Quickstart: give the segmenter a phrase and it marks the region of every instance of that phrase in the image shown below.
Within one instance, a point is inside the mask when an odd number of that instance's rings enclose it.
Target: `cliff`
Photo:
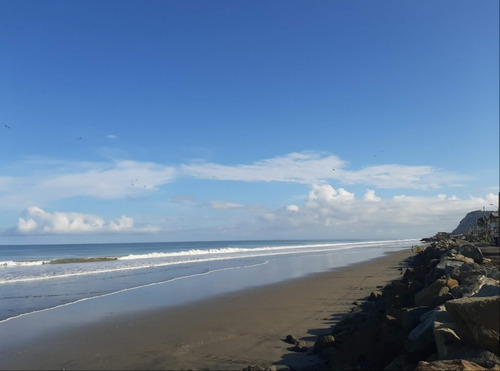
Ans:
[[[453,230],[452,234],[464,234],[469,232],[477,228],[477,220],[483,216],[483,211],[479,210],[473,211],[468,213],[460,222],[458,226]],[[489,217],[492,211],[484,211],[484,216]]]

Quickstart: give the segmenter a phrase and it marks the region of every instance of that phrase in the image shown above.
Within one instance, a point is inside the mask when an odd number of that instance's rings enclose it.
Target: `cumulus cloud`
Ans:
[[[423,237],[432,235],[439,231],[452,231],[467,212],[480,209],[485,205],[496,202],[496,194],[488,194],[485,198],[477,197],[471,197],[467,199],[461,199],[454,195],[449,196],[441,193],[434,196],[413,196],[401,194],[388,198],[382,198],[376,195],[374,190],[369,189],[360,197],[343,188],[335,188],[330,185],[318,184],[312,186],[302,206],[292,205],[272,211],[266,210],[259,213],[262,223],[272,223],[272,228],[276,230],[288,230],[292,227],[295,232],[301,231],[315,233],[319,236],[338,235],[361,238],[367,236],[372,237],[378,234],[402,237],[410,236]]]
[[[365,194],[363,198],[366,201],[370,201],[377,202],[381,201],[381,198],[375,195],[375,191],[374,190],[368,189]]]
[[[36,206],[28,208],[18,220],[16,232],[20,234],[74,234],[97,233],[145,233],[158,231],[158,229],[153,227],[145,227],[139,228],[134,226],[134,222],[132,218],[123,215],[118,219],[107,222],[102,218],[96,215],[71,212],[47,212]]]

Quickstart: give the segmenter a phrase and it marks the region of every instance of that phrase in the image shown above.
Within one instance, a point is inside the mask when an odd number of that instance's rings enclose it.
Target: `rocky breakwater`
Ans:
[[[408,266],[401,279],[393,282],[377,292],[373,292],[365,302],[353,309],[354,314],[342,320],[333,328],[331,335],[318,337],[314,347],[315,353],[320,354],[325,361],[324,369],[335,370],[484,370],[489,369],[500,370],[499,320],[500,312],[500,293],[498,260],[485,259],[479,247],[459,240],[437,239],[432,242],[422,251],[408,261]]]

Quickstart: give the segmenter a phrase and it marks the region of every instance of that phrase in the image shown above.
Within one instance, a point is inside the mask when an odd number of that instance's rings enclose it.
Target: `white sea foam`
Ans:
[[[293,245],[267,246],[248,248],[231,247],[212,249],[194,249],[172,252],[155,252],[143,254],[131,254],[119,257],[110,257],[103,262],[91,257],[86,258],[58,259],[47,261],[30,261],[18,262],[12,261],[0,262],[0,267],[23,267],[28,269],[21,275],[4,276],[0,275],[0,284],[7,284],[91,275],[103,274],[136,270],[174,265],[189,264],[235,259],[256,258],[284,255],[326,253],[352,249],[356,248],[391,247],[403,247],[418,240],[411,239],[407,240],[373,241],[329,243],[317,243]],[[48,270],[31,274],[29,268],[49,264],[58,265],[53,262],[70,260],[74,263],[82,264],[66,264],[64,269],[56,270]]]
[[[41,260],[39,261],[0,261],[0,267],[11,267],[30,266],[36,266],[46,264],[50,261],[45,261]]]

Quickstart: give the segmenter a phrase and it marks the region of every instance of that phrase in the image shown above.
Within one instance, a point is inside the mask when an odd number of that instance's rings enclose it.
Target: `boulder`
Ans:
[[[406,356],[404,354],[397,357],[384,367],[383,371],[412,371],[415,369],[415,365],[408,360]]]
[[[296,352],[307,352],[307,347],[304,341],[302,340],[298,340],[293,347],[289,348],[289,350]]]
[[[442,323],[435,321],[433,327],[433,333],[435,341],[439,359],[445,359],[450,354],[457,351],[461,347],[462,343],[460,336],[457,333],[457,329],[458,325],[453,322]]]
[[[476,275],[469,275],[461,281],[460,286],[453,288],[451,293],[455,298],[468,297],[472,296],[478,293],[483,286],[488,280],[485,275],[478,274]]]
[[[500,286],[497,280],[492,279],[487,277],[484,283],[477,293],[474,294],[473,297],[480,297],[499,296],[500,294]]]
[[[459,285],[459,283],[456,279],[448,278],[444,280],[446,281],[445,283],[447,287],[451,290],[454,286],[455,287]]]
[[[422,361],[419,362],[415,371],[478,371],[489,370],[473,362],[465,360],[459,359],[454,360],[443,360],[430,362]]]
[[[483,263],[484,259],[482,252],[479,248],[472,244],[467,244],[457,247],[456,249],[458,253],[466,257],[471,258],[477,263]]]
[[[445,301],[453,299],[453,296],[449,293],[450,289],[447,285],[447,280],[443,279],[438,279],[422,290],[416,294],[415,293],[414,302],[416,306],[422,306],[435,307],[444,303]]]
[[[291,335],[287,335],[284,341],[289,344],[295,345],[298,340],[298,339]]]
[[[451,275],[455,269],[459,268],[465,263],[462,261],[451,259],[444,259],[438,263],[435,268],[436,268],[437,272],[442,275],[446,274],[447,275]]]
[[[463,332],[469,342],[477,346],[488,350],[499,356],[500,330],[499,320],[500,306],[500,295],[493,297],[485,297],[463,298],[450,301],[444,305],[452,317],[465,331]]]
[[[269,366],[271,367],[266,366],[256,365],[251,365],[241,370],[244,371],[277,371],[277,369],[275,365]]]
[[[434,326],[434,322],[442,322],[440,323],[452,322],[452,319],[445,307],[442,305],[432,310],[427,312],[422,315],[420,324],[411,331],[405,344],[406,349],[411,353],[421,351],[426,351],[432,353],[436,348],[433,330]]]
[[[495,279],[496,280],[500,280],[500,270],[495,266],[485,266],[486,276],[489,278]]]
[[[320,354],[322,357],[327,358],[331,357],[336,351],[335,339],[334,336],[330,335],[321,335],[323,336],[319,336],[318,340],[315,342],[313,350],[314,350],[314,353]]]
[[[420,324],[420,319],[423,314],[429,312],[429,308],[425,306],[416,307],[402,308],[400,320],[402,329],[408,332],[413,329]]]
[[[474,259],[465,256],[459,253],[453,252],[451,252],[441,258],[442,262],[444,260],[446,260],[456,261],[469,264],[475,262]]]
[[[465,345],[448,354],[447,359],[466,359],[479,365],[486,368],[491,369],[496,367],[496,370],[500,370],[500,358],[493,353],[486,350],[482,349],[469,345]]]
[[[476,263],[470,263],[468,264],[464,264],[457,268],[453,270],[453,271],[450,275],[450,277],[456,279],[460,282],[464,280],[466,278],[471,275],[487,275],[487,268]]]

